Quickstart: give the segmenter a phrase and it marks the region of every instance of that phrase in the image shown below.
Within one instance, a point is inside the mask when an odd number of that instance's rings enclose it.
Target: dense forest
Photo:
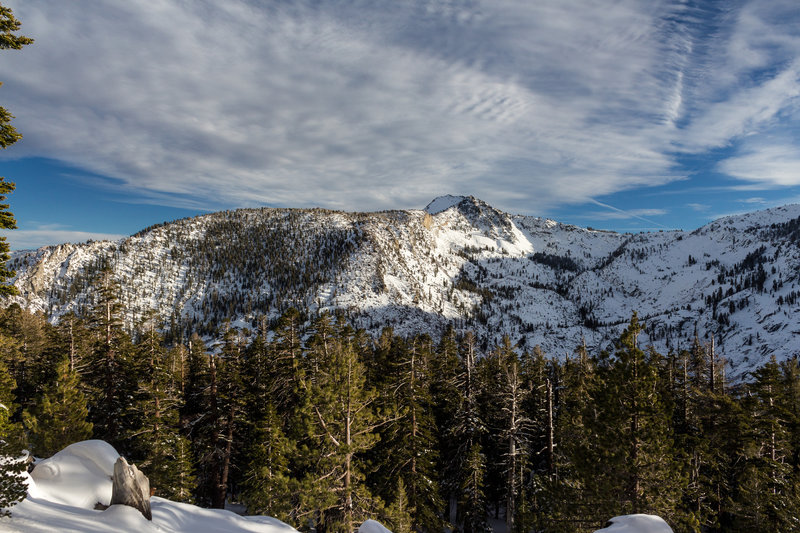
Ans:
[[[473,335],[448,332],[436,340],[425,334],[400,337],[387,327],[377,339],[351,327],[342,316],[309,316],[295,309],[251,332],[224,325],[213,347],[197,336],[166,343],[157,316],[148,317],[131,334],[122,327],[118,288],[111,282],[99,286],[92,310],[85,317],[65,316],[55,325],[14,305],[0,311],[0,402],[9,409],[5,430],[37,457],[47,457],[73,442],[94,437],[108,441],[149,476],[157,496],[219,508],[229,499],[245,504],[249,513],[275,516],[304,531],[350,532],[364,519],[377,517],[397,533],[452,529],[466,533],[490,531],[492,519],[505,521],[511,531],[592,531],[614,515],[643,512],[662,515],[678,531],[800,531],[796,510],[800,501],[800,363],[768,361],[743,383],[726,383],[723,358],[699,335],[683,340],[686,349],[663,355],[637,341],[643,326],[634,314],[612,352],[589,353],[579,340],[561,354],[545,354],[537,347],[523,351],[506,340],[484,352]]]

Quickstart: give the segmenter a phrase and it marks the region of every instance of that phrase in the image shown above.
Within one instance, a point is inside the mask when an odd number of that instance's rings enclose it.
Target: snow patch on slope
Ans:
[[[444,195],[436,198],[426,206],[425,211],[430,214],[433,215],[437,214],[457,205],[466,198],[462,196]]]

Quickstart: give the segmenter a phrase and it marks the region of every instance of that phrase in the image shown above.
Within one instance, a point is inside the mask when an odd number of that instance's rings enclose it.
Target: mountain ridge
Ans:
[[[507,214],[470,195],[435,198],[425,209],[359,213],[314,209],[259,208],[213,213],[153,226],[122,240],[57,245],[13,254],[10,266],[18,272],[13,281],[21,295],[6,300],[57,318],[70,311],[85,315],[92,306],[92,286],[106,265],[119,285],[127,328],[133,328],[152,308],[178,336],[195,331],[212,338],[225,318],[235,326],[256,329],[262,316],[272,320],[291,305],[313,312],[340,311],[373,333],[388,325],[401,334],[424,330],[437,337],[447,326],[476,332],[486,349],[507,335],[524,350],[539,344],[547,354],[571,353],[583,337],[591,349],[607,348],[635,310],[646,323],[647,341],[663,352],[682,347],[697,330],[706,342],[713,335],[720,353],[730,361],[732,375],[741,375],[773,353],[779,360],[800,353],[800,278],[800,204],[721,218],[691,232],[676,230],[652,233],[624,234],[577,227],[542,218]]]

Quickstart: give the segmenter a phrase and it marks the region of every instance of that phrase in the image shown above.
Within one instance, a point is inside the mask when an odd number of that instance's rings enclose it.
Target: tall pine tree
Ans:
[[[657,366],[653,360],[653,353],[648,357],[639,345],[641,326],[635,313],[618,341],[614,359],[604,358],[597,370],[597,379],[591,395],[592,402],[587,408],[595,412],[587,421],[587,428],[595,439],[584,457],[579,458],[583,481],[589,490],[598,510],[613,515],[636,513],[651,513],[669,517],[675,513],[680,495],[681,471],[672,443],[670,428],[671,413],[659,392]]]
[[[364,483],[363,455],[374,446],[378,438],[376,430],[383,422],[374,410],[377,392],[366,383],[366,370],[353,345],[353,331],[339,322],[336,336],[332,338],[326,354],[322,352],[312,357],[318,361],[314,379],[310,384],[309,418],[312,422],[309,449],[315,457],[310,461],[310,468],[303,481],[305,497],[305,517],[313,517],[318,526],[332,532],[348,533],[354,531],[361,522],[377,514],[383,504],[372,494]]]
[[[0,360],[0,457],[4,458],[0,463],[0,516],[10,514],[9,508],[23,499],[27,492],[24,474],[25,466],[24,462],[13,460],[18,457],[21,449],[20,443],[20,430],[19,425],[12,422],[11,417],[16,409],[13,391],[17,387],[1,358]]]
[[[86,399],[80,390],[78,374],[70,369],[69,360],[65,358],[58,364],[56,379],[47,387],[35,406],[23,413],[23,421],[28,434],[31,451],[38,456],[47,458],[72,443],[88,439],[92,436],[92,424],[87,421],[88,411]]]

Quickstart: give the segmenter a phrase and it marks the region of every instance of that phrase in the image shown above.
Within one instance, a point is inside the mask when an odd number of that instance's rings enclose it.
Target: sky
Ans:
[[[99,0],[2,0],[22,23],[21,33],[36,40],[20,51],[0,50],[0,104],[12,113],[23,139],[0,153],[0,174],[18,186],[9,200],[20,229],[6,233],[13,249],[128,235],[153,224],[223,209],[246,207],[320,207],[351,211],[422,208],[440,194],[472,195],[510,213],[545,217],[581,226],[632,232],[696,228],[722,216],[800,202],[800,18],[796,1],[510,0],[275,1]]]

